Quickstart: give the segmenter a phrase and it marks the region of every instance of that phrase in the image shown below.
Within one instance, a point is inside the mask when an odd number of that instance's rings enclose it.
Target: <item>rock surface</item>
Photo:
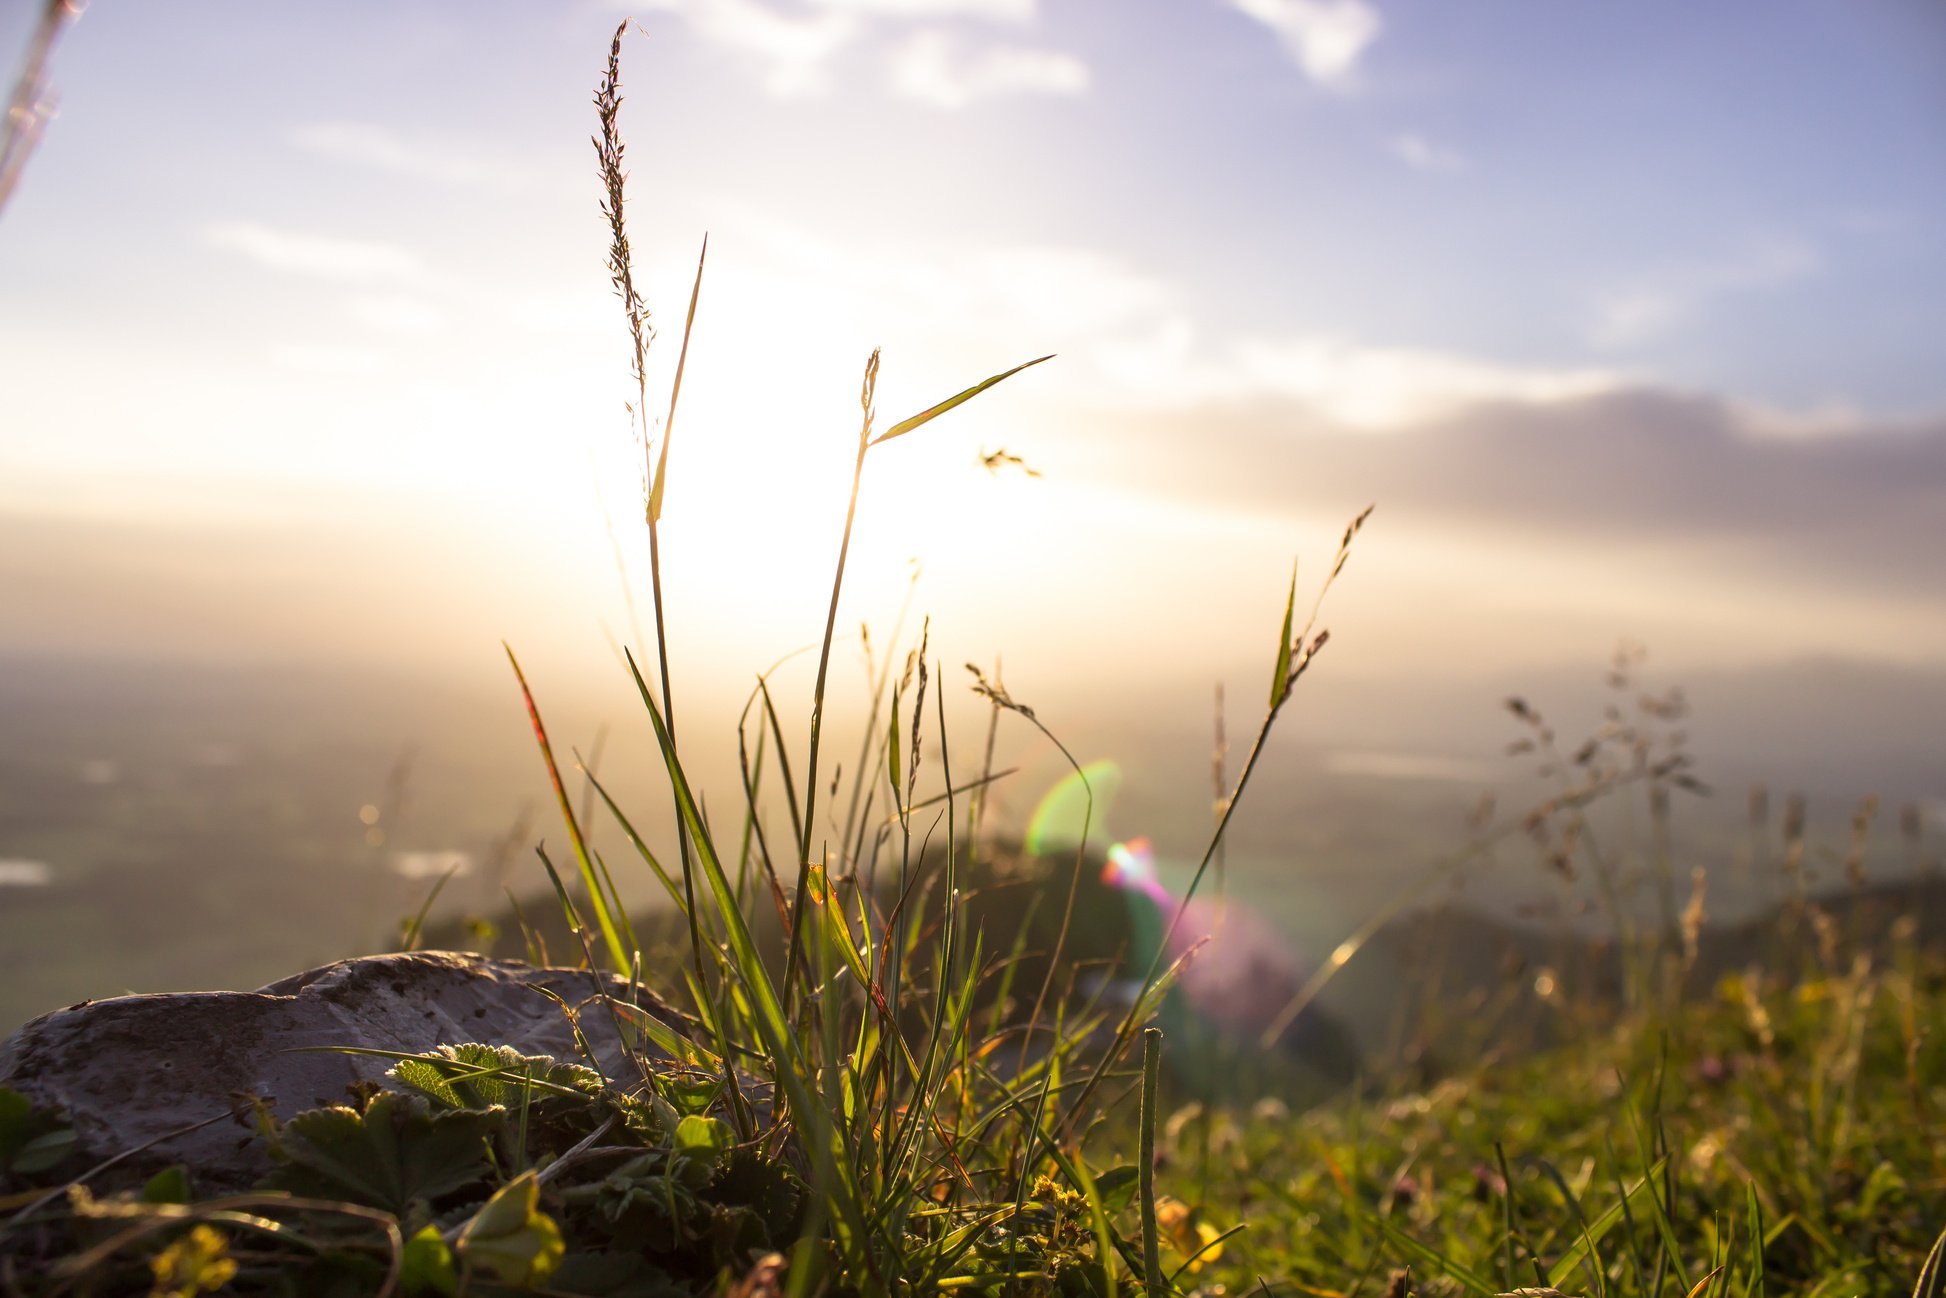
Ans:
[[[65,1108],[80,1140],[75,1172],[122,1155],[119,1172],[136,1177],[178,1162],[193,1168],[199,1194],[246,1188],[268,1171],[269,1162],[243,1100],[258,1095],[284,1119],[304,1110],[346,1100],[348,1085],[381,1080],[391,1060],[314,1048],[351,1046],[412,1053],[466,1041],[510,1046],[525,1054],[580,1060],[568,1018],[542,988],[581,1010],[580,1023],[607,1078],[640,1078],[596,993],[627,995],[626,983],[612,977],[451,952],[419,952],[352,959],[324,966],[253,991],[140,995],[88,1002],[36,1018],[0,1045],[0,1082],[40,1104]],[[634,1000],[680,1031],[680,1022],[655,998],[639,991]]]

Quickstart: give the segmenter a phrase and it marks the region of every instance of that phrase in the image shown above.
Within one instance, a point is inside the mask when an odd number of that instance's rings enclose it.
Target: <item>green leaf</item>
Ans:
[[[735,1143],[733,1130],[719,1119],[696,1115],[692,1115],[682,1119],[675,1132],[675,1144],[681,1152],[712,1164]]]
[[[427,1225],[409,1239],[404,1246],[399,1282],[402,1292],[410,1298],[429,1293],[451,1296],[458,1293],[459,1279],[452,1252],[435,1225]]]
[[[404,1215],[415,1200],[432,1202],[481,1181],[488,1172],[488,1139],[505,1127],[505,1110],[464,1110],[433,1112],[423,1098],[379,1091],[361,1112],[341,1106],[306,1111],[287,1121],[272,1140],[271,1153],[279,1163],[264,1184],[307,1197],[342,1199]]]
[[[28,1175],[46,1171],[57,1165],[73,1151],[76,1141],[75,1134],[59,1110],[36,1106],[24,1093],[0,1086],[0,1171]]]
[[[53,1131],[46,1132],[27,1141],[11,1161],[12,1170],[25,1176],[47,1171],[64,1161],[73,1150],[77,1139],[75,1132],[70,1128],[64,1127]]]
[[[178,1205],[187,1204],[190,1200],[190,1185],[187,1170],[183,1165],[176,1165],[158,1172],[145,1183],[140,1193],[141,1200],[145,1203],[158,1205],[171,1204]]]
[[[1124,1164],[1110,1169],[1095,1178],[1095,1186],[1104,1206],[1112,1213],[1118,1213],[1132,1203],[1139,1184],[1139,1168],[1131,1164]]]
[[[1295,561],[1280,635],[1273,681],[1270,693],[1269,706],[1273,711],[1280,707],[1291,687],[1292,639],[1293,632],[1297,565]]]
[[[1050,354],[1022,364],[987,379],[897,424],[872,440],[871,444],[876,445],[908,433],[969,400],[987,389],[1024,370],[1054,357]]]
[[[678,1114],[682,1115],[703,1114],[722,1096],[725,1084],[720,1077],[685,1077],[672,1073],[663,1073],[654,1078],[656,1088]]]
[[[469,1107],[439,1069],[427,1060],[415,1058],[400,1061],[389,1071],[395,1079],[439,1101],[448,1107],[458,1109]]]
[[[544,1282],[558,1266],[565,1251],[562,1234],[553,1219],[538,1210],[538,1181],[530,1170],[500,1189],[465,1226],[457,1240],[457,1250],[466,1267],[485,1272],[503,1284],[530,1287]]]

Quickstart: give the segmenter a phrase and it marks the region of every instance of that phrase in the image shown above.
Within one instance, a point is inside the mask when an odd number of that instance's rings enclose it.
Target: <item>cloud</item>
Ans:
[[[1946,516],[1946,417],[1915,423],[1854,424],[1845,432],[1773,434],[1770,422],[1734,400],[1636,384],[1579,397],[1540,402],[1482,400],[1400,428],[1386,438],[1347,438],[1299,401],[1117,416],[1100,423],[1101,463],[1133,474],[1193,425],[1199,439],[1228,448],[1226,455],[1171,461],[1169,482],[1147,487],[1237,510],[1298,510],[1378,499],[1387,516],[1458,536],[1486,532],[1564,548],[1590,545],[1662,550],[1681,555],[1681,568],[1705,568],[1713,562],[1783,585],[1813,574],[1849,592],[1878,590],[1935,609],[1946,607],[1946,571],[1937,562],[1939,519]]]
[[[1272,30],[1293,60],[1312,81],[1331,88],[1349,84],[1363,55],[1380,34],[1383,24],[1378,10],[1365,0],[1229,0],[1233,7]]]
[[[1008,95],[1034,94],[1076,96],[1085,92],[1091,82],[1088,66],[1070,55],[1050,50],[996,46],[966,54],[952,36],[938,29],[917,32],[894,50],[890,57],[891,82],[896,94],[943,109],[958,109],[979,100]]]
[[[742,207],[718,232],[739,247],[739,266],[718,273],[717,311],[766,320],[789,336],[803,331],[790,318],[821,319],[821,339],[851,335],[900,339],[903,353],[944,356],[1008,353],[1019,346],[1063,356],[1035,382],[1052,399],[1082,410],[1145,408],[1173,411],[1281,402],[1342,433],[1395,431],[1479,402],[1542,404],[1574,400],[1628,386],[1632,377],[1616,369],[1525,364],[1428,347],[1387,346],[1324,334],[1227,334],[1205,330],[1175,285],[1103,250],[1076,246],[976,246],[934,249],[845,247],[817,238],[768,212]],[[846,303],[870,303],[869,320],[844,318]]]
[[[278,229],[251,222],[235,221],[212,224],[203,233],[209,245],[238,253],[269,268],[303,276],[357,283],[364,283],[411,278],[420,272],[420,263],[412,253],[396,245],[323,236]]]
[[[332,160],[402,175],[460,185],[479,186],[513,183],[519,179],[517,172],[507,165],[468,155],[453,145],[409,141],[384,126],[351,122],[319,122],[298,129],[291,138],[299,148]]]
[[[1416,170],[1438,173],[1458,172],[1466,167],[1466,159],[1454,149],[1432,143],[1416,132],[1402,132],[1391,137],[1387,142],[1388,151],[1408,166]]]
[[[1385,432],[1407,427],[1482,402],[1539,405],[1575,400],[1619,388],[1626,376],[1606,369],[1523,366],[1428,348],[1377,346],[1330,336],[1244,336],[1201,347],[1191,324],[1181,316],[1166,319],[1144,334],[1103,340],[1092,352],[1110,391],[1177,410],[1203,405],[1243,406],[1267,401],[1289,403],[1340,431]]]
[[[698,37],[727,51],[756,70],[761,85],[770,95],[785,98],[820,92],[827,85],[829,63],[860,34],[860,14],[873,8],[866,0],[825,4],[817,14],[801,15],[781,12],[758,0],[655,0],[653,7],[678,15]]]
[[[1719,298],[1735,294],[1784,286],[1814,275],[1822,265],[1819,250],[1807,241],[1786,235],[1759,238],[1735,253],[1718,261],[1670,266],[1596,294],[1588,334],[1593,345],[1616,350],[1650,342],[1674,330]]]
[[[932,20],[946,18],[963,18],[993,22],[1024,24],[1033,21],[1037,12],[1037,0],[812,0],[816,7],[827,11],[904,20]]]

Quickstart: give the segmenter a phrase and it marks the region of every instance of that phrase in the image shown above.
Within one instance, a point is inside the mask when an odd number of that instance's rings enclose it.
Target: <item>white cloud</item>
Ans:
[[[272,269],[318,278],[365,283],[414,277],[420,270],[418,259],[406,250],[391,244],[344,239],[287,231],[249,222],[233,221],[211,225],[203,232],[210,245],[238,253]]]
[[[1402,132],[1391,137],[1387,142],[1387,148],[1398,159],[1415,170],[1438,173],[1452,173],[1465,169],[1466,159],[1457,150],[1435,144],[1416,132]]]
[[[1383,24],[1378,10],[1366,0],[1229,0],[1235,8],[1271,29],[1307,77],[1321,85],[1337,87],[1350,83],[1361,58],[1380,33]]]
[[[1433,349],[1376,346],[1328,336],[1244,336],[1207,349],[1197,348],[1195,329],[1177,317],[1131,340],[1106,342],[1095,357],[1124,394],[1178,407],[1270,399],[1294,401],[1344,429],[1375,432],[1399,429],[1478,403],[1550,404],[1617,390],[1628,380],[1618,372],[1593,368],[1561,369],[1515,365]]]
[[[958,109],[980,99],[1019,94],[1078,95],[1088,90],[1090,71],[1079,59],[1056,51],[1015,47],[992,47],[966,54],[949,34],[935,29],[917,32],[890,54],[892,86],[899,95],[945,109]]]
[[[874,339],[895,342],[899,357],[1007,356],[1059,352],[1062,360],[1035,378],[1048,399],[1092,410],[1181,410],[1264,401],[1296,402],[1330,425],[1351,431],[1388,431],[1476,403],[1551,404],[1621,389],[1632,377],[1616,370],[1522,365],[1430,348],[1382,346],[1322,334],[1213,334],[1201,327],[1176,286],[1102,250],[1080,247],[969,247],[950,251],[837,245],[757,210],[744,208],[722,230],[723,244],[738,248],[738,263],[724,267],[715,283],[717,328],[727,328],[730,315],[763,322],[807,361],[802,382],[814,382],[819,365],[851,369],[851,353]],[[920,385],[950,382],[958,373],[949,366]],[[802,342],[809,320],[819,320],[817,346]],[[838,354],[810,356],[823,343],[843,340]]]
[[[1732,256],[1713,262],[1672,266],[1646,275],[1634,283],[1614,286],[1596,295],[1589,330],[1590,341],[1603,348],[1623,348],[1647,343],[1677,327],[1714,300],[1727,295],[1783,286],[1815,274],[1822,262],[1817,247],[1799,238],[1768,237],[1756,240]]]
[[[826,5],[817,15],[797,15],[781,12],[758,0],[653,0],[653,7],[679,15],[696,35],[754,66],[765,91],[780,98],[819,92],[826,86],[830,61],[859,35],[857,10],[867,7],[859,3]]]
[[[513,168],[463,153],[456,145],[409,141],[383,126],[350,122],[322,122],[299,128],[291,139],[301,149],[333,160],[407,176],[463,185],[510,183],[519,179]]]
[[[1026,23],[1036,18],[1037,0],[813,0],[823,10],[897,19],[920,19],[963,18],[995,22]]]

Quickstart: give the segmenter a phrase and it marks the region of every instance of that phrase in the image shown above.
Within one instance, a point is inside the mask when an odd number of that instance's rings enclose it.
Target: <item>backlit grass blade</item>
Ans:
[[[733,953],[732,969],[751,1002],[751,1024],[762,1040],[775,1082],[785,1091],[794,1121],[805,1134],[815,1165],[828,1172],[833,1158],[830,1124],[808,1087],[812,1072],[789,1025],[747,924],[735,904],[734,890],[718,858],[663,717],[631,653],[627,660],[641,699],[648,710],[697,863],[713,895]],[[850,1184],[835,1178],[828,1185],[857,1249],[868,1249],[868,1234],[862,1210]]]
[[[1280,707],[1289,693],[1291,686],[1291,669],[1297,565],[1294,560],[1286,607],[1283,618],[1272,684],[1269,697],[1269,707],[1274,710]]]
[[[707,255],[707,235],[705,235],[689,302],[681,347],[671,389],[670,398],[647,508],[651,522],[660,522],[662,511],[669,449],[675,424],[675,417],[693,329],[702,276]]]
[[[1054,358],[1051,354],[1021,364],[999,374],[994,375],[927,409],[894,425],[871,440],[870,445],[877,445],[910,432],[971,399],[987,389],[1024,370]]]
[[[1914,1291],[1914,1298],[1941,1298],[1946,1295],[1946,1230],[1943,1230],[1931,1249],[1918,1277]]]
[[[1162,1285],[1154,1171],[1155,1165],[1155,1131],[1162,1033],[1157,1028],[1146,1028],[1144,1034],[1142,1095],[1139,1119],[1139,1150],[1140,1200],[1144,1269],[1143,1283],[1147,1292],[1154,1294]]]
[[[615,972],[625,978],[631,966],[629,954],[615,919],[620,901],[608,898],[588,852],[586,844],[555,760],[543,721],[517,658],[509,645],[503,645],[516,676],[559,808],[566,824],[576,859]]]
[[[1406,1257],[1436,1268],[1479,1298],[1497,1298],[1501,1291],[1497,1286],[1463,1264],[1402,1232],[1383,1217],[1373,1216],[1370,1221],[1391,1246]]]
[[[415,915],[402,929],[402,949],[407,952],[416,951],[425,920],[443,889],[465,864],[463,860],[456,860],[440,877],[434,884]]]
[[[650,868],[684,919],[688,920],[688,911],[682,890],[634,828],[630,820],[597,778],[590,774],[588,778],[590,785],[614,818],[629,842]]]

